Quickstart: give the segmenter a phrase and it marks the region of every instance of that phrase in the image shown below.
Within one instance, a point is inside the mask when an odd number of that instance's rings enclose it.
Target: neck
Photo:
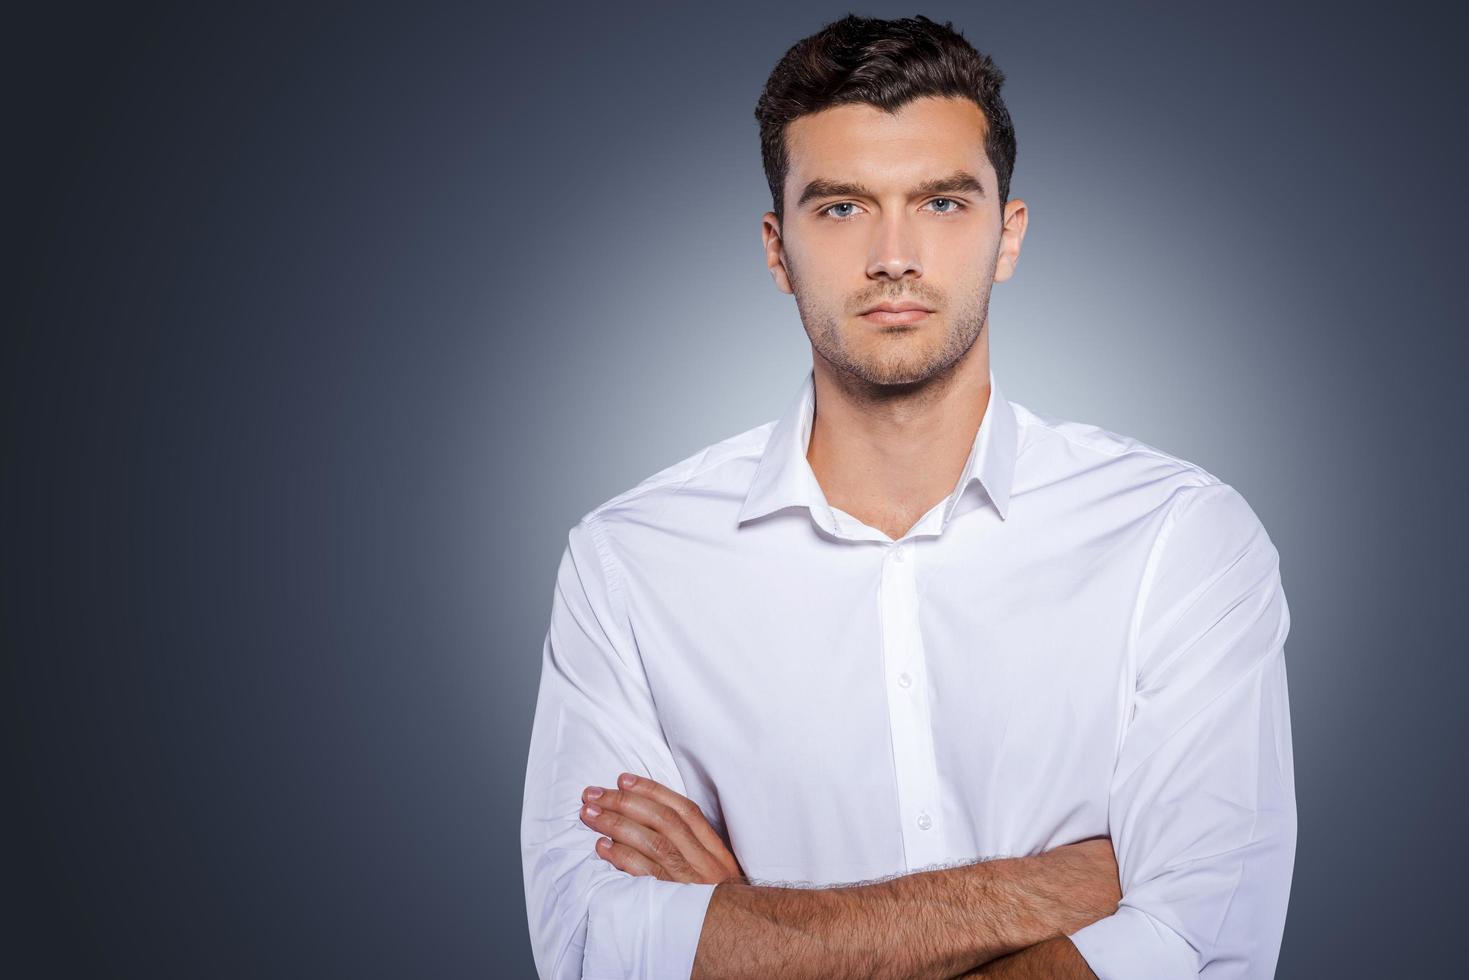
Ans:
[[[912,385],[872,385],[837,369],[813,351],[813,370],[816,404],[807,459],[829,504],[898,540],[932,507],[952,492],[971,450],[989,398],[988,329],[984,330],[969,351],[942,374]]]

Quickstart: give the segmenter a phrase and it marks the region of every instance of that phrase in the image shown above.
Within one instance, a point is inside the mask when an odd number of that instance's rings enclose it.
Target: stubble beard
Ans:
[[[985,282],[981,293],[971,302],[952,309],[947,318],[947,330],[939,343],[919,345],[913,332],[906,331],[890,336],[881,336],[865,350],[853,351],[846,342],[840,314],[813,302],[803,291],[793,269],[786,263],[801,320],[815,351],[861,387],[921,386],[949,372],[977,341],[986,324],[992,280]]]

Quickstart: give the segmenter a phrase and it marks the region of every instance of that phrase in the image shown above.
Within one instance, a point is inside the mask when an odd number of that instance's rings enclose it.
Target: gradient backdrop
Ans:
[[[569,528],[586,510],[705,445],[777,416],[810,362],[794,303],[770,284],[758,233],[767,200],[752,109],[767,74],[787,46],[850,8],[785,2],[715,6],[599,3],[497,11],[491,3],[222,13],[197,8],[55,12],[6,21],[8,234],[0,399],[4,885],[0,973],[15,977],[532,977],[517,835],[524,765],[556,565]],[[1294,626],[1288,648],[1301,839],[1279,977],[1445,976],[1462,957],[1466,744],[1465,518],[1465,137],[1457,30],[1413,5],[1034,5],[863,6],[859,14],[948,18],[1003,67],[1019,145],[1013,189],[1032,212],[1017,279],[997,287],[991,308],[992,360],[1009,396],[1033,409],[1122,431],[1201,464],[1244,492],[1279,547]]]

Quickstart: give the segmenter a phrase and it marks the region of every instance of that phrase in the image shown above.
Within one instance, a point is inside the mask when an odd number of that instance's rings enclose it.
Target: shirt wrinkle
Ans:
[[[713,886],[631,876],[601,857],[580,809],[585,786],[612,787],[623,770],[648,776],[694,802],[752,880],[818,887],[867,882],[1001,856],[1028,856],[1099,835],[1112,838],[1123,899],[1116,912],[1068,935],[1099,979],[1271,978],[1280,949],[1295,848],[1295,805],[1284,650],[1290,623],[1274,544],[1240,493],[1198,465],[1101,427],[1044,416],[1010,400],[990,371],[989,399],[957,485],[898,540],[828,505],[805,456],[815,388],[808,370],[781,417],[704,448],[585,513],[569,532],[554,586],[526,767],[521,838],[528,925],[542,978],[689,976]],[[800,507],[810,520],[757,519]]]

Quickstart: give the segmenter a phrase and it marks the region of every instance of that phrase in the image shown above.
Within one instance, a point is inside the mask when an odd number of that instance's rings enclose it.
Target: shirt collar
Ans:
[[[830,507],[806,457],[814,415],[814,368],[806,373],[802,384],[771,431],[738,516],[739,522],[762,516],[788,506],[804,506],[831,519]],[[1007,518],[1018,444],[1017,421],[1012,407],[1000,390],[991,367],[989,374],[989,400],[959,481],[945,504],[944,524],[971,481],[978,480],[1002,518]]]

